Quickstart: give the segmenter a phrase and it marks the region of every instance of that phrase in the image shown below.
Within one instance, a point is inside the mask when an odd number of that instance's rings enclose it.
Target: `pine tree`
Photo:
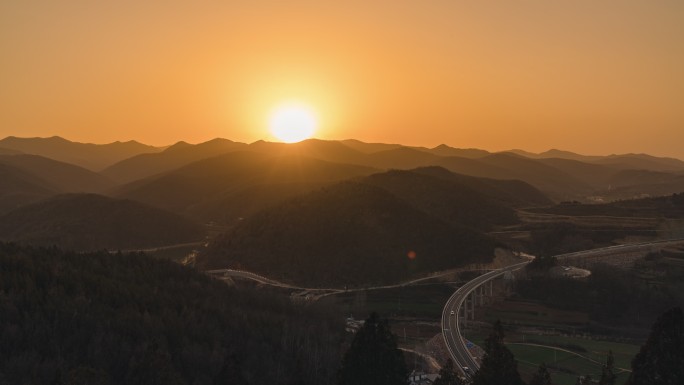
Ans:
[[[602,372],[601,377],[599,383],[601,385],[615,385],[616,377],[614,370],[614,359],[613,355],[612,350],[609,350],[606,364],[602,368]]]
[[[485,343],[485,354],[480,367],[474,378],[473,385],[522,385],[523,383],[517,369],[517,362],[511,352],[505,346],[503,342],[504,337],[503,328],[498,319],[494,325],[494,330],[487,339]]]
[[[444,366],[440,369],[439,373],[439,377],[435,380],[434,385],[462,385],[463,383],[455,371],[454,364],[451,359],[447,359],[447,361]]]
[[[632,373],[628,384],[639,385],[667,385],[684,384],[684,315],[681,308],[677,307],[669,310],[659,317],[652,327],[650,335],[648,339],[632,362]]]
[[[390,330],[387,320],[380,320],[376,313],[372,313],[363,326],[356,334],[349,349],[344,355],[339,375],[339,385],[403,385],[407,383],[408,374],[402,351],[397,348],[396,339]]]
[[[537,372],[533,376],[529,384],[530,385],[551,385],[552,383],[551,377],[549,373],[545,363],[542,363],[539,367]]]

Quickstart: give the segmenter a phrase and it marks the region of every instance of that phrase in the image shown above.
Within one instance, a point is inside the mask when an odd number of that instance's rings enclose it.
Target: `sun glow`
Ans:
[[[316,130],[317,126],[317,120],[315,114],[308,106],[295,103],[290,103],[281,105],[275,109],[271,115],[269,123],[269,129],[272,135],[283,142],[292,143],[301,141],[310,138]]]

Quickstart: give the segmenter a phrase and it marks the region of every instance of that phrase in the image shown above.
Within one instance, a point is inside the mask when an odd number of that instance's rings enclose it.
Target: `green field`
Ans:
[[[605,361],[608,350],[612,350],[615,360],[615,366],[619,368],[630,369],[632,359],[638,352],[640,348],[639,345],[587,339],[575,337],[563,336],[538,336],[534,335],[525,337],[526,342],[545,345],[556,346],[563,348],[570,346],[577,346],[583,348],[585,351],[577,351],[577,353],[600,362]],[[520,336],[516,336],[517,341],[520,342]]]
[[[358,318],[367,316],[370,312],[374,311],[387,318],[408,317],[430,319],[440,321],[444,304],[456,289],[451,286],[443,284],[424,284],[420,285],[396,288],[343,293],[334,296],[335,301],[342,311],[348,314],[352,314]]]
[[[636,345],[563,336],[549,336],[527,335],[524,338],[525,343],[542,344],[561,347],[568,350],[574,350],[581,356],[547,347],[511,344],[513,342],[522,342],[523,338],[521,334],[510,333],[506,338],[507,346],[515,356],[519,366],[519,371],[524,378],[529,378],[537,369],[542,362],[546,363],[550,368],[554,384],[563,385],[574,385],[578,376],[588,374],[596,379],[600,377],[601,365],[591,361],[590,359],[603,363],[606,359],[608,350],[612,350],[615,358],[615,365],[619,368],[630,368],[632,358],[638,353],[640,347]],[[468,339],[480,346],[484,346],[485,332],[466,333]],[[620,373],[616,384],[624,384],[628,377],[628,373]]]

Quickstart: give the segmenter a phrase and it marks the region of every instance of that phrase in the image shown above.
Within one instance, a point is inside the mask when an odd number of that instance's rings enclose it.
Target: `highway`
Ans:
[[[443,337],[448,351],[456,366],[460,368],[466,378],[471,378],[478,369],[479,364],[469,352],[460,329],[459,316],[462,306],[469,294],[481,285],[510,271],[514,271],[523,267],[532,261],[530,260],[486,273],[468,282],[459,288],[447,301],[443,309],[441,325]],[[671,244],[682,243],[683,239],[674,239],[613,246],[582,251],[554,256],[556,258],[580,257],[603,253],[609,251],[648,250],[655,245],[664,247]],[[469,370],[464,370],[465,366]]]
[[[331,295],[354,292],[374,290],[392,289],[402,287],[417,285],[433,279],[456,273],[459,269],[454,269],[433,273],[427,276],[414,279],[395,284],[354,288],[307,288],[280,282],[252,272],[242,270],[230,269],[217,269],[213,270],[205,270],[204,273],[212,277],[219,279],[224,279],[228,277],[233,277],[251,280],[262,284],[280,288],[297,290],[311,292],[313,295],[313,299],[319,299]]]
[[[442,319],[442,332],[446,346],[454,362],[461,370],[465,377],[470,378],[479,367],[479,365],[468,351],[465,340],[460,332],[459,315],[463,303],[471,292],[481,285],[504,274],[508,271],[513,271],[521,268],[532,261],[529,260],[486,273],[468,282],[459,288],[448,300],[443,310]],[[470,369],[468,371],[464,370],[465,366]],[[450,314],[453,310],[454,314]]]

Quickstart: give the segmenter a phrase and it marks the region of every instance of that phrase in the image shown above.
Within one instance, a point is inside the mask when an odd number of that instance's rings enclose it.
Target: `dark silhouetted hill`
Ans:
[[[46,182],[13,166],[0,163],[0,214],[17,208],[26,204],[34,202],[43,199],[56,193],[50,185]]]
[[[631,199],[652,196],[654,197],[668,195],[679,192],[684,191],[684,175],[675,173],[641,170],[622,170],[615,174],[608,180],[609,184],[608,188],[596,192],[596,195],[604,197],[606,201]]]
[[[584,162],[590,162],[602,158],[601,156],[594,156],[578,154],[573,152],[563,150],[555,149],[551,149],[541,153],[533,153],[528,151],[517,149],[506,151],[507,152],[514,153],[528,158],[535,159],[544,159],[551,158],[572,160]]]
[[[528,183],[518,180],[509,180],[485,178],[476,177],[453,173],[441,167],[425,167],[412,170],[414,172],[424,174],[454,182],[460,185],[466,186],[484,196],[499,202],[504,206],[511,207],[546,206],[554,203],[539,190]]]
[[[304,194],[320,188],[330,183],[318,182],[320,183],[292,182],[286,183],[257,184],[239,188],[234,190],[230,189],[213,197],[188,207],[184,213],[188,216],[206,222],[211,221],[223,224],[232,224],[245,218],[265,208],[273,206],[296,196]]]
[[[530,152],[516,149],[509,151],[532,159],[542,159],[553,158],[573,160],[588,163],[592,163],[604,165],[623,170],[639,170],[662,171],[679,171],[684,170],[684,161],[678,159],[665,157],[657,157],[646,154],[616,154],[605,156],[595,156],[583,155],[567,151],[557,149],[553,149],[537,154]]]
[[[126,183],[176,169],[193,162],[233,151],[246,149],[247,144],[235,142],[225,139],[218,138],[213,140],[195,145],[191,145],[184,142],[179,142],[163,151],[156,153],[150,153],[142,154],[126,159],[106,168],[102,173],[112,179],[122,183]]]
[[[674,172],[656,171],[642,169],[638,170],[632,169],[622,169],[603,164],[587,163],[564,159],[551,158],[538,160],[541,162],[556,168],[589,185],[592,189],[585,192],[584,196],[592,195],[603,197],[606,201],[629,199],[646,196],[661,196],[684,191],[684,177]]]
[[[428,165],[432,165],[442,158],[436,155],[423,151],[407,147],[402,147],[396,149],[388,150],[374,153],[367,156],[366,164],[371,165],[374,167],[388,169],[411,169]]]
[[[506,169],[514,177],[509,179],[517,179],[525,181],[544,191],[548,191],[561,194],[565,191],[582,191],[590,188],[586,184],[571,175],[566,173],[561,170],[538,161],[528,159],[518,155],[507,153],[496,153],[477,160],[487,164]]]
[[[619,171],[614,168],[602,165],[592,163],[588,163],[576,160],[559,158],[544,158],[537,161],[541,163],[559,170],[568,175],[580,181],[591,189],[598,190],[607,189],[610,185],[610,181]]]
[[[199,161],[165,174],[147,179],[138,181],[122,187],[116,195],[120,197],[135,200],[179,213],[192,212],[197,207],[199,212],[213,211],[213,214],[224,215],[215,211],[209,203],[216,202],[216,210],[221,206],[221,201],[233,199],[233,194],[244,194],[245,189],[255,186],[263,186],[269,190],[283,184],[313,185],[317,187],[324,183],[330,183],[358,176],[368,175],[377,170],[366,167],[333,163],[298,155],[276,156],[258,152],[238,151]]]
[[[477,228],[481,230],[489,230],[495,225],[508,225],[518,223],[519,220],[514,210],[463,184],[457,182],[456,178],[450,179],[437,177],[418,172],[397,170],[375,174],[360,180],[364,183],[380,187],[424,212],[447,223]]]
[[[680,193],[666,196],[618,201],[602,204],[563,204],[542,208],[538,208],[530,209],[530,211],[544,213],[575,216],[603,216],[626,217],[655,218],[675,218],[680,219],[684,218],[684,193]]]
[[[498,179],[516,179],[524,181],[534,186],[555,200],[564,200],[568,198],[586,194],[592,188],[585,183],[557,168],[544,164],[538,160],[530,159],[514,153],[496,153],[477,159],[470,159],[458,157],[445,157],[438,161],[436,165],[446,168],[451,171],[465,175]]]
[[[484,163],[478,160],[454,156],[448,157],[440,157],[429,166],[438,166],[459,174],[480,177],[498,179],[513,179],[509,171],[504,168]]]
[[[556,158],[572,160],[580,161],[585,162],[589,162],[597,160],[601,158],[601,156],[595,156],[578,154],[573,152],[563,150],[555,149],[551,149],[546,151],[539,154],[538,155],[539,158]]]
[[[4,148],[0,148],[0,155],[17,155],[22,154],[22,152],[17,150],[10,149]]]
[[[402,145],[398,144],[374,143],[368,143],[353,139],[339,141],[343,144],[351,148],[366,154],[395,149],[403,147]]]
[[[4,384],[144,384],[185,385],[198,384],[231,385],[247,384],[260,385],[335,385],[340,359],[340,342],[343,338],[344,326],[341,319],[328,315],[318,305],[298,306],[275,292],[234,288],[187,267],[137,254],[111,255],[107,253],[67,253],[54,249],[38,249],[0,243],[0,281],[2,285],[0,308],[0,381]]]
[[[28,174],[35,176],[48,183],[55,191],[64,192],[102,192],[113,187],[113,182],[109,179],[100,174],[75,165],[58,161],[35,155],[14,155],[12,156],[0,156],[0,163],[10,165],[19,169]]]
[[[455,156],[474,159],[481,158],[485,156],[490,155],[490,152],[484,150],[471,148],[466,149],[456,148],[451,147],[444,144],[442,144],[429,150],[430,153],[441,156]]]
[[[213,244],[210,251],[202,257],[201,264],[207,267],[238,267],[302,285],[328,286],[363,285],[397,282],[428,272],[456,267],[472,262],[485,262],[492,258],[496,242],[474,230],[450,224],[427,214],[385,190],[365,183],[343,182],[290,200],[260,212],[245,220]],[[416,252],[414,260],[408,257],[410,251]]]
[[[235,206],[227,201],[233,199],[233,194],[246,194],[248,186],[258,196],[266,197],[269,193],[256,191],[254,185],[271,185],[270,181],[236,185],[242,191],[219,189],[212,183],[206,183],[209,188],[188,185],[189,177],[175,184],[165,177],[196,162],[237,152],[252,152],[273,158],[278,157],[310,158],[332,163],[359,166],[383,170],[399,169],[408,170],[423,167],[437,166],[462,175],[502,180],[519,180],[534,186],[556,202],[576,200],[583,201],[624,199],[636,196],[669,194],[679,191],[682,182],[676,177],[684,174],[684,162],[677,159],[651,156],[644,154],[628,154],[604,156],[588,156],[556,149],[537,154],[521,150],[493,153],[477,149],[463,149],[442,145],[432,148],[403,146],[398,144],[366,143],[356,140],[337,141],[313,139],[291,144],[260,141],[249,144],[239,143],[224,139],[216,139],[195,145],[179,142],[165,150],[132,142],[101,145],[74,143],[58,137],[46,138],[20,138],[8,137],[0,141],[0,154],[19,152],[38,155],[100,171],[107,166],[103,173],[104,177],[126,186],[110,190],[115,195],[122,191],[130,192],[155,180],[163,180],[167,187],[181,194],[197,188],[196,201],[168,205],[169,197],[162,195],[159,203],[148,196],[140,198],[159,207],[205,212],[211,211],[214,203],[227,207]],[[288,191],[300,190],[307,184],[320,187],[320,181],[280,180]],[[65,180],[58,191],[102,191],[102,189],[86,187]],[[652,174],[642,173],[649,181],[637,181],[634,177],[638,172],[669,173],[674,175],[668,181],[663,174],[656,183]]]
[[[366,154],[345,145],[337,141],[330,141],[315,139],[309,139],[301,142],[289,144],[260,141],[253,143],[249,145],[249,150],[264,153],[273,156],[303,156],[336,163],[362,165],[368,165],[366,158]]]
[[[678,159],[656,157],[645,154],[625,154],[623,155],[613,155],[601,158],[595,161],[597,163],[625,170],[629,169],[636,170],[665,171],[680,171],[684,170],[684,162]]]
[[[204,234],[202,227],[177,215],[131,201],[113,199],[93,194],[64,194],[24,206],[0,216],[0,239],[34,245],[46,246],[55,245],[67,249],[79,250],[118,249],[135,249],[148,248],[201,240]]]
[[[127,158],[143,153],[160,152],[161,148],[146,145],[133,141],[104,144],[94,144],[73,142],[56,136],[48,138],[20,138],[11,136],[0,140],[0,147],[21,152],[27,154],[39,155],[56,160],[77,165],[93,171],[99,171],[110,165]]]

